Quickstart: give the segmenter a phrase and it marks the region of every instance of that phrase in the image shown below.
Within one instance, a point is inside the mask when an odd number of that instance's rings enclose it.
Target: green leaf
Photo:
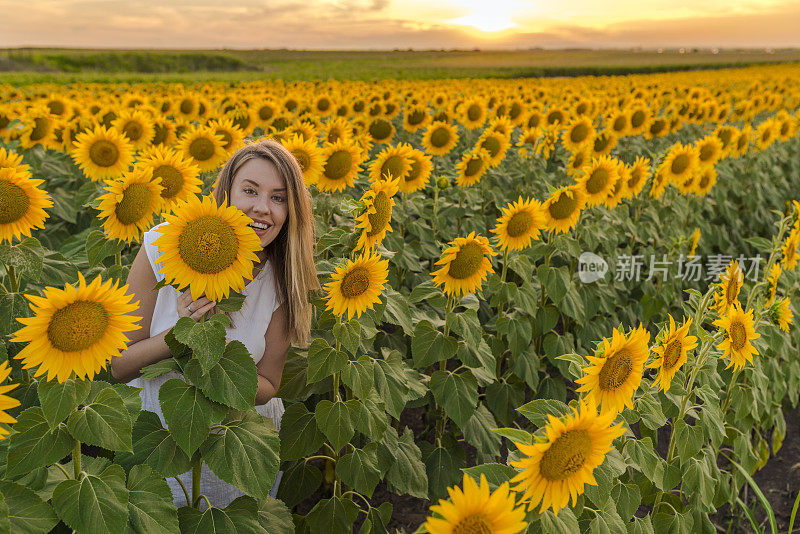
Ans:
[[[422,454],[414,439],[413,433],[410,428],[405,428],[402,436],[398,437],[397,431],[392,427],[386,429],[382,443],[391,458],[386,479],[393,487],[398,494],[407,494],[424,499],[428,497],[428,481],[425,465],[422,460]]]
[[[371,442],[361,449],[356,449],[352,452],[344,455],[336,462],[336,473],[345,484],[353,488],[360,493],[370,497],[372,496],[373,492],[381,477],[381,472],[378,466],[377,449],[379,444]]]
[[[510,383],[502,380],[493,383],[486,387],[486,399],[488,407],[497,418],[505,425],[511,425],[517,414],[515,408],[523,404],[525,396],[525,389],[523,384],[519,383]]]
[[[414,329],[414,334],[411,344],[411,348],[414,365],[417,368],[422,368],[426,366],[449,358],[455,355],[458,345],[457,340],[451,336],[444,336],[444,334],[433,327],[431,323],[427,321],[420,321]]]
[[[11,532],[11,524],[9,518],[9,509],[4,497],[0,491],[0,532],[9,533]]]
[[[122,466],[111,464],[100,475],[88,474],[79,480],[64,480],[54,489],[52,499],[55,510],[68,526],[79,532],[117,534],[125,528],[128,518],[128,490],[125,485],[125,473]]]
[[[472,415],[477,405],[478,397],[478,385],[473,374],[469,370],[457,374],[447,371],[436,371],[431,376],[429,386],[437,403],[444,408],[445,414],[455,422],[459,427],[463,428]]]
[[[530,445],[533,440],[532,435],[526,431],[514,428],[497,428],[492,430],[494,432],[501,436],[506,438],[516,443],[520,443]]]
[[[635,484],[616,483],[613,488],[611,494],[613,501],[617,503],[617,510],[623,521],[629,521],[638,509],[641,503],[641,492],[639,486]]]
[[[288,405],[282,417],[279,434],[280,438],[281,460],[287,461],[300,459],[313,454],[321,447],[324,441],[324,436],[318,429],[314,413],[308,411],[304,404],[299,402]]]
[[[110,450],[123,450],[132,451],[132,421],[123,401],[117,392],[111,388],[106,388],[101,390],[94,400],[79,410],[72,413],[67,421],[67,427],[72,435],[80,441],[87,444],[100,446]]]
[[[428,476],[428,486],[429,498],[433,500],[447,496],[446,488],[461,482],[462,478],[461,469],[466,466],[464,450],[453,440],[448,444],[449,440],[443,440],[443,445],[448,446],[436,447],[426,442],[419,443]]]
[[[539,515],[542,531],[548,534],[572,534],[581,532],[576,518],[571,508],[565,508],[560,510],[558,516],[554,515],[551,508]]]
[[[191,348],[194,356],[198,359],[204,372],[207,372],[218,363],[225,349],[226,343],[226,327],[230,325],[230,321],[225,314],[215,314],[208,320],[197,322],[187,317],[183,317],[178,320],[173,329],[174,336],[180,342]]]
[[[388,288],[384,292],[386,302],[383,320],[388,323],[400,326],[405,334],[409,336],[413,335],[413,327],[410,310],[407,299],[395,290]]]
[[[216,306],[219,311],[228,313],[240,311],[245,301],[245,295],[232,290],[228,297],[219,299]]]
[[[204,374],[199,359],[190,359],[183,372],[196,386],[200,388],[207,398],[233,408],[244,410],[254,407],[258,384],[258,375],[256,365],[246,347],[240,341],[231,341],[225,348],[223,353],[218,362]]]
[[[355,355],[360,344],[361,338],[361,323],[356,319],[352,319],[347,322],[338,322],[333,325],[333,333],[335,337],[347,351],[354,355]],[[309,354],[311,351],[309,348]]]
[[[660,402],[651,394],[648,392],[641,396],[638,400],[637,408],[642,418],[642,421],[646,427],[655,430],[665,425],[667,420],[663,413]]]
[[[470,309],[462,312],[455,312],[451,311],[446,314],[446,324],[452,332],[456,333],[470,345],[476,345],[481,341],[483,330],[479,321],[476,311]]]
[[[518,472],[512,467],[504,464],[494,463],[488,463],[468,468],[462,469],[463,472],[471,476],[476,482],[480,483],[481,475],[485,476],[491,491],[492,491],[518,474]]]
[[[78,279],[78,270],[76,266],[60,253],[55,251],[47,250],[43,260],[43,264],[40,283],[45,286],[62,286],[68,283],[75,283]]]
[[[354,427],[358,431],[376,441],[381,439],[388,426],[388,420],[385,409],[385,405],[380,399],[374,391],[368,397],[361,400],[360,406],[352,402],[349,404],[350,408],[350,417]]]
[[[122,399],[125,406],[133,421],[135,419],[141,410],[141,404],[142,402],[140,394],[141,388],[139,388],[120,383],[116,383],[110,385]],[[94,380],[92,385],[100,381]]]
[[[125,243],[121,241],[113,240],[107,238],[102,230],[96,230],[87,235],[85,245],[86,255],[90,268],[95,266],[108,257],[119,253],[124,247]]]
[[[208,436],[201,448],[202,455],[211,470],[221,479],[235,486],[247,494],[262,498],[267,496],[275,480],[280,464],[280,444],[277,431],[269,418],[263,416],[253,411],[238,411],[230,410],[220,424],[223,429],[217,429]]]
[[[399,419],[401,413],[411,395],[411,387],[408,382],[408,369],[403,362],[402,357],[396,352],[392,352],[384,359],[376,359],[374,368],[376,392],[385,403],[387,413]]]
[[[41,499],[35,492],[24,486],[11,481],[0,479],[0,492],[4,499],[8,514],[9,532],[14,533],[31,534],[49,532],[59,521],[49,504]]]
[[[211,403],[197,387],[187,384],[179,379],[169,379],[159,389],[159,402],[167,425],[177,444],[189,455],[193,454],[208,435],[211,418]]]
[[[91,387],[89,381],[70,379],[63,383],[53,380],[48,381],[41,379],[38,383],[38,396],[45,416],[51,429],[55,428],[83,402],[89,394]]]
[[[177,512],[173,503],[173,496],[169,486],[162,476],[147,465],[137,465],[132,467],[128,475],[127,486],[129,493],[128,509],[129,513],[129,521],[124,534],[167,534],[179,532]]]
[[[564,403],[554,399],[536,399],[516,409],[536,426],[541,427],[545,426],[548,421],[547,415],[552,415],[559,418],[571,412],[569,407]]]
[[[362,355],[358,360],[349,360],[342,373],[341,377],[344,383],[350,387],[356,397],[360,399],[366,398],[372,389],[374,378],[374,364],[372,358],[366,355]]]
[[[223,509],[213,506],[203,511],[189,506],[182,507],[177,510],[181,534],[189,534],[229,533],[246,534],[259,534],[263,532],[259,522],[257,501],[250,496],[240,496]]]
[[[340,400],[333,402],[326,400],[322,400],[317,405],[315,409],[315,416],[318,427],[333,445],[335,450],[338,451],[348,443],[353,436],[355,432],[351,418],[351,412],[360,413],[360,403],[356,400],[351,400],[346,403]]]
[[[42,273],[44,255],[45,251],[40,242],[36,239],[32,237],[29,237],[12,246],[7,243],[0,244],[0,263],[14,267],[17,275],[35,281],[39,281]]]
[[[344,352],[338,351],[332,347],[323,338],[316,338],[310,345],[308,351],[308,368],[306,382],[308,384],[318,382],[335,373],[342,371],[347,366],[348,358]]]
[[[29,317],[31,313],[29,302],[22,293],[15,292],[11,293],[6,292],[0,285],[0,331],[8,333],[15,332],[24,326],[15,320],[19,318]]]
[[[296,462],[291,462],[288,468],[284,468],[283,474],[278,491],[278,498],[284,502],[291,508],[314,493],[322,482],[322,474],[319,469],[312,464],[301,460]]]
[[[464,436],[467,442],[474,446],[481,455],[496,458],[500,453],[501,440],[500,436],[491,431],[498,427],[497,423],[493,415],[486,407],[483,403],[479,403],[477,408],[466,424],[463,428]]]
[[[392,504],[388,502],[384,502],[379,507],[371,507],[367,513],[367,516],[361,530],[360,529],[359,534],[388,534],[388,525],[391,519],[392,511]]]
[[[625,524],[617,512],[613,499],[608,498],[603,506],[595,516],[590,525],[591,532],[595,533],[610,534],[615,534],[621,532],[625,532],[626,528]]]
[[[181,372],[181,368],[176,359],[170,357],[144,367],[141,370],[141,378],[146,381],[151,381],[170,372]]]
[[[258,521],[264,532],[271,534],[294,534],[295,528],[291,513],[285,504],[279,500],[268,496],[264,499],[259,499],[258,504]]]
[[[51,430],[41,407],[36,406],[27,409],[17,416],[17,422],[13,427],[16,432],[10,436],[10,440],[6,470],[6,476],[12,477],[24,474],[38,467],[49,465],[67,456],[71,452],[75,442],[63,423]]]
[[[682,463],[684,463],[698,454],[705,442],[703,430],[700,425],[692,426],[687,425],[684,420],[678,420],[675,425],[675,437],[677,441],[678,453]]]
[[[570,284],[569,277],[569,273],[566,267],[559,267],[555,268],[541,265],[537,269],[537,275],[545,290],[547,295],[553,303],[558,304],[564,297]]]
[[[425,280],[424,282],[415,286],[412,290],[408,300],[413,304],[417,304],[424,300],[428,300],[431,305],[440,307],[444,307],[445,299],[444,295],[441,289],[436,286],[433,280]]]
[[[517,308],[526,313],[532,317],[535,317],[539,304],[539,295],[537,290],[531,283],[526,281],[519,287],[515,303]]]
[[[306,516],[305,520],[310,529],[311,534],[352,534],[352,526],[358,515],[358,506],[352,501],[334,496],[329,499],[321,499],[309,512]]]
[[[127,453],[117,453],[115,460],[119,463],[128,467],[139,464],[145,463],[166,477],[175,476],[186,472],[191,469],[190,459],[178,445],[170,432],[163,428],[158,415],[142,409],[133,427],[133,454]]]

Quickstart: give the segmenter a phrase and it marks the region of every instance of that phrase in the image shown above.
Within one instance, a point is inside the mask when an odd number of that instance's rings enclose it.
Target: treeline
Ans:
[[[0,62],[15,66],[6,70],[45,70],[65,72],[83,72],[87,71],[110,72],[164,73],[187,73],[201,71],[250,71],[259,69],[239,58],[221,53],[187,52],[108,51],[96,52],[60,52],[52,53],[18,50],[6,52],[5,57]]]

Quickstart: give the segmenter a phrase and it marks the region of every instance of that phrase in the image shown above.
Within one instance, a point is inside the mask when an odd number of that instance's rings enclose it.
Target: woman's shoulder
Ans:
[[[161,254],[154,242],[162,233],[160,229],[169,222],[162,222],[144,233],[142,239],[142,245],[145,249],[146,253],[151,264],[155,266],[158,262],[158,259]]]

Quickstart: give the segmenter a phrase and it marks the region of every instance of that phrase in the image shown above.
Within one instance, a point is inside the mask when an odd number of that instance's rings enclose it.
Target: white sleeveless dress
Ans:
[[[242,342],[257,364],[262,357],[265,349],[265,333],[273,313],[279,307],[271,265],[267,264],[247,285],[242,292],[246,297],[241,311],[231,314],[233,327],[227,329],[227,337]],[[179,318],[177,311],[177,300],[180,293],[169,285],[159,289],[150,327],[151,336],[173,327]],[[203,461],[202,465],[200,491],[208,497],[212,505],[222,508],[244,493],[237,488],[219,479]],[[166,424],[159,404],[158,393],[162,384],[171,378],[179,378],[176,373],[170,372],[149,382],[138,377],[127,384],[141,389],[142,409],[157,413],[166,429]],[[155,274],[163,267],[157,260],[160,254],[153,242],[161,234],[158,230],[165,222],[144,233],[143,244],[157,280],[164,280],[165,274]],[[256,411],[262,415],[271,418],[278,429],[285,409],[280,398],[273,398],[266,404],[256,406]],[[176,508],[187,505],[183,490],[174,478],[170,477],[167,481],[172,491]],[[191,470],[178,476],[191,493]],[[283,472],[279,471],[269,495],[275,498]]]

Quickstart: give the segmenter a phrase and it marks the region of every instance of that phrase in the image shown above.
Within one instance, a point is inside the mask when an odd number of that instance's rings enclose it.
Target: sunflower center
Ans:
[[[533,224],[533,218],[528,211],[520,211],[513,215],[508,222],[506,231],[510,237],[518,237],[529,231]]]
[[[594,195],[599,193],[605,190],[608,184],[610,177],[608,170],[603,168],[594,169],[586,183],[586,188],[587,192]]]
[[[54,100],[47,103],[47,107],[49,108],[51,114],[58,115],[63,115],[66,110],[65,104],[57,100]]]
[[[665,127],[666,126],[666,122],[660,119],[655,121],[651,124],[650,129],[651,130],[649,130],[651,134],[656,135],[660,133]]]
[[[405,178],[405,182],[412,182],[416,180],[421,174],[422,168],[420,160],[412,159],[411,165],[409,170]]]
[[[451,277],[459,280],[468,278],[478,272],[482,264],[484,252],[480,245],[474,242],[468,242],[461,247],[456,256],[450,263],[448,272]]]
[[[119,159],[119,151],[116,145],[112,142],[105,140],[98,140],[89,148],[89,156],[94,164],[100,167],[110,167],[117,163]]]
[[[709,161],[712,159],[716,152],[714,147],[710,145],[703,145],[700,151],[700,160],[704,162]]]
[[[50,320],[47,330],[47,335],[52,346],[64,352],[71,352],[83,350],[92,346],[103,336],[109,323],[109,315],[103,305],[97,302],[79,300],[56,311]]]
[[[8,224],[16,221],[20,219],[27,213],[30,202],[29,198],[22,188],[8,180],[0,180],[0,224]]]
[[[640,181],[642,177],[642,171],[637,168],[632,171],[628,180],[627,184],[630,189],[634,189]]]
[[[154,136],[152,142],[155,145],[163,144],[166,141],[169,131],[167,127],[161,124],[156,124],[154,127]]]
[[[386,139],[391,135],[392,131],[391,125],[387,120],[379,119],[372,122],[369,127],[369,132],[372,137],[377,140],[382,140]]]
[[[481,144],[481,148],[486,149],[489,153],[492,158],[496,157],[500,151],[501,146],[500,142],[497,138],[493,136],[488,136]]]
[[[386,160],[381,167],[380,172],[381,178],[388,174],[391,180],[401,177],[403,174],[403,170],[405,161],[403,157],[398,155],[393,155],[386,159]]]
[[[292,153],[297,161],[301,169],[304,173],[308,168],[310,164],[310,156],[306,151],[302,150],[293,150]]]
[[[643,110],[637,110],[632,114],[631,119],[631,125],[635,128],[639,128],[644,122],[646,116]]]
[[[208,215],[199,217],[189,222],[180,234],[178,247],[180,256],[190,268],[204,274],[213,274],[218,273],[229,267],[236,259],[239,245],[237,236],[229,224],[217,216]]]
[[[269,106],[262,106],[258,111],[259,118],[264,121],[267,121],[271,119],[274,113],[273,107]]]
[[[691,160],[689,156],[685,154],[680,154],[675,157],[671,165],[671,169],[672,173],[678,175],[682,174],[689,168]]]
[[[246,113],[241,113],[234,117],[232,121],[234,125],[242,129],[243,130],[247,130],[251,122],[250,115]]]
[[[34,127],[31,132],[30,137],[31,141],[37,141],[43,139],[47,135],[49,128],[49,122],[46,118],[38,117],[34,119]]]
[[[150,190],[146,184],[142,183],[133,183],[123,193],[123,198],[117,205],[115,209],[115,214],[120,223],[127,225],[136,223],[142,219],[149,211],[151,203],[151,195]]]
[[[745,326],[739,321],[732,322],[729,333],[731,341],[732,350],[737,351],[741,350],[745,345],[747,341],[747,334]]]
[[[450,131],[446,128],[441,127],[433,131],[430,140],[431,145],[437,148],[445,147],[449,142],[451,138]]]
[[[191,100],[187,99],[183,99],[185,100],[182,100],[179,107],[181,112],[184,114],[191,114],[194,110],[194,104]]]
[[[214,132],[223,138],[223,147],[226,151],[229,149],[233,141],[233,136],[226,130],[222,129],[218,129]]]
[[[373,205],[375,208],[375,213],[368,214],[368,218],[372,229],[366,234],[370,237],[380,233],[384,229],[391,219],[391,207],[390,200],[384,191],[378,192],[373,201]]]
[[[327,111],[330,107],[331,103],[330,102],[327,98],[321,98],[321,99],[317,101],[317,109],[321,111]]]
[[[569,478],[583,467],[590,455],[592,447],[591,439],[588,430],[570,430],[558,437],[542,456],[540,467],[541,475],[549,481],[557,481]]]
[[[129,121],[123,126],[122,131],[125,136],[130,140],[135,142],[139,140],[142,136],[144,130],[141,124],[136,121]]]
[[[585,123],[579,123],[574,127],[570,133],[570,140],[574,143],[580,143],[586,140],[589,134],[589,130]]]
[[[553,219],[560,220],[569,218],[574,213],[577,208],[577,199],[562,193],[557,201],[551,203],[548,208],[549,212]]]
[[[494,531],[483,514],[480,513],[476,514],[470,514],[459,521],[452,530],[452,534],[492,534]]]
[[[603,152],[609,144],[611,139],[608,135],[602,135],[595,138],[593,148],[594,152],[599,153]]]
[[[212,158],[215,152],[215,148],[213,142],[207,138],[203,137],[199,137],[190,143],[189,148],[189,153],[195,160],[202,161],[206,161]]]
[[[330,155],[324,167],[324,173],[326,177],[332,180],[338,180],[342,179],[350,172],[353,161],[351,154],[345,150],[339,150]]]
[[[669,370],[673,368],[679,360],[682,350],[682,344],[680,339],[675,339],[668,343],[664,351],[663,362],[663,368]]]
[[[625,116],[620,116],[615,119],[613,123],[613,127],[614,131],[619,132],[623,131],[624,130],[626,126],[626,121],[627,123]]]
[[[342,278],[340,285],[340,291],[345,298],[355,298],[361,295],[369,288],[370,280],[369,271],[364,267],[359,266],[352,269]]]
[[[160,177],[162,179],[161,184],[164,189],[160,195],[164,198],[169,199],[175,196],[182,190],[184,183],[184,178],[181,172],[171,165],[161,165],[153,171],[153,178],[154,180]]]
[[[607,359],[600,372],[599,377],[599,384],[601,389],[608,390],[614,390],[620,387],[627,379],[630,375],[633,369],[632,356],[631,352],[626,348],[622,348]]]
[[[482,114],[482,110],[480,106],[476,104],[469,105],[467,112],[467,116],[470,121],[476,121],[480,118]]]
[[[466,177],[471,177],[477,175],[483,168],[484,164],[483,160],[479,157],[473,155],[468,161],[465,168],[464,173]]]

